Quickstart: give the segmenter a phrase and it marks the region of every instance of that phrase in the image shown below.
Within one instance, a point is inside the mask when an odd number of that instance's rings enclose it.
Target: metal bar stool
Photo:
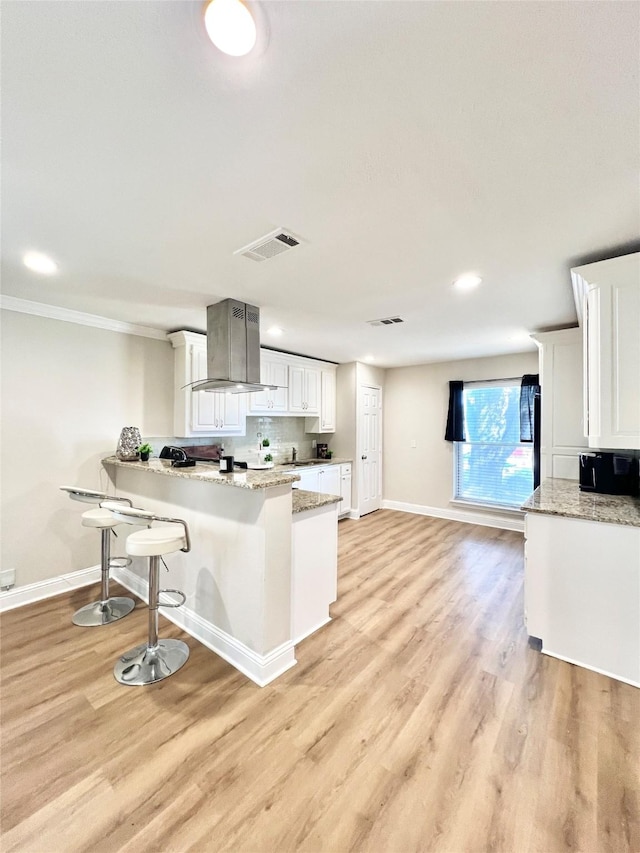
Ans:
[[[186,597],[181,591],[173,589],[159,590],[159,568],[161,557],[178,551],[189,552],[191,547],[187,523],[180,519],[159,516],[141,509],[120,505],[109,500],[101,504],[102,508],[109,510],[116,521],[131,524],[148,524],[148,529],[135,532],[126,539],[126,550],[128,555],[149,558],[149,598],[148,641],[122,654],[114,668],[114,675],[117,681],[126,685],[144,685],[154,683],[172,675],[185,664],[189,656],[189,647],[183,641],[172,639],[158,640],[158,606],[177,607],[185,603]],[[183,599],[177,604],[160,604],[159,597],[161,592],[178,594]],[[173,527],[151,527],[152,522],[162,522],[180,525],[184,528],[180,531]]]
[[[109,570],[118,560],[120,565],[126,565],[131,562],[126,558],[110,558],[110,539],[113,527],[118,523],[107,510],[98,507],[82,513],[82,526],[101,529],[101,600],[85,605],[75,612],[72,620],[74,624],[83,627],[94,627],[114,623],[128,614],[135,608],[135,601],[128,597],[110,597],[109,592]],[[110,497],[105,493],[76,487],[62,486],[61,490],[66,491],[72,499],[80,502],[97,504]],[[131,500],[124,498],[112,497],[113,502],[131,504]]]

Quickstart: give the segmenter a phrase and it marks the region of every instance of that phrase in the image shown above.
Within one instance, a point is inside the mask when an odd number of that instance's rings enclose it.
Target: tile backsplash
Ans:
[[[304,418],[286,417],[263,417],[246,417],[246,435],[233,437],[223,436],[203,436],[194,438],[164,437],[155,437],[143,436],[143,440],[152,445],[153,455],[157,457],[164,445],[191,446],[201,444],[222,444],[226,453],[242,461],[256,459],[260,440],[268,438],[270,442],[269,448],[263,451],[272,455],[276,464],[291,461],[293,447],[297,452],[297,459],[302,460],[316,457],[316,452],[313,442],[317,439],[326,442],[330,436],[309,434],[304,431]]]

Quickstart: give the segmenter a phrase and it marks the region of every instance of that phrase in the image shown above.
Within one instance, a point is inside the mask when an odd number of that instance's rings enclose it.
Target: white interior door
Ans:
[[[376,386],[360,385],[359,389],[358,412],[358,430],[359,434],[358,449],[359,457],[357,461],[360,468],[358,498],[359,512],[360,516],[381,508],[381,438],[382,404],[381,388]]]

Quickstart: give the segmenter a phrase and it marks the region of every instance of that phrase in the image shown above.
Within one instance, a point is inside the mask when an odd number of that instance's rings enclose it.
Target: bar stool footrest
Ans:
[[[189,655],[189,648],[185,642],[178,640],[171,639],[159,641],[155,647],[150,647],[146,642],[124,653],[115,664],[114,671],[114,677],[120,684],[132,686],[142,686],[160,681],[170,676],[180,669],[187,662]]]
[[[166,594],[170,593],[178,596],[182,599],[178,603],[170,602],[166,602],[158,601],[158,606],[161,607],[172,608],[176,608],[180,607],[184,605],[186,601],[186,596],[181,590],[173,589],[160,589],[159,592],[159,596],[164,593]]]
[[[132,564],[132,559],[128,557],[124,556],[115,556],[110,558],[109,565],[110,568],[126,568]]]

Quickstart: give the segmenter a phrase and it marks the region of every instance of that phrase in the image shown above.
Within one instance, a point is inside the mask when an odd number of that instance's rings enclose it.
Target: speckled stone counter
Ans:
[[[292,513],[295,514],[303,512],[342,501],[342,497],[333,495],[298,489],[293,489],[292,494]]]
[[[301,480],[293,468],[278,467],[264,471],[237,471],[232,474],[220,474],[217,463],[197,462],[194,467],[182,468],[172,467],[170,461],[153,458],[147,462],[135,461],[123,461],[114,456],[103,459],[103,465],[110,465],[139,470],[153,474],[192,480],[208,481],[218,485],[229,486],[251,490],[262,489],[289,484]]]
[[[303,468],[306,464],[309,467],[318,467],[352,463],[353,459],[332,457],[331,459],[321,459],[299,460],[295,466],[290,463],[280,464],[275,466],[275,469],[281,471],[294,471],[298,468]]]
[[[544,481],[521,507],[524,511],[606,523],[640,527],[640,499],[628,496],[606,495],[580,491],[578,481],[571,480],[551,478]]]

